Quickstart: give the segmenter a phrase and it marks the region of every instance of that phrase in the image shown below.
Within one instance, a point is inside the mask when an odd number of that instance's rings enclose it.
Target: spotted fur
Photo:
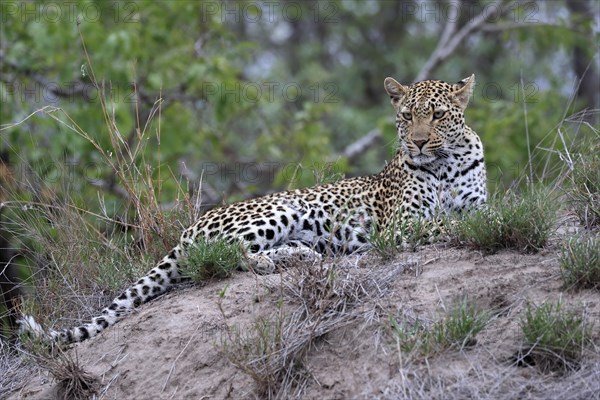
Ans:
[[[386,78],[384,85],[396,113],[396,123],[400,145],[396,155],[384,169],[376,175],[352,178],[324,185],[273,194],[209,210],[193,225],[183,232],[180,242],[147,274],[126,290],[89,323],[70,329],[47,333],[28,315],[21,319],[22,328],[63,343],[79,342],[92,337],[115,323],[126,313],[164,292],[184,279],[180,266],[185,261],[187,249],[199,238],[221,237],[239,240],[246,245],[250,269],[260,273],[273,273],[277,264],[297,255],[316,260],[326,253],[348,253],[370,248],[366,238],[373,226],[386,227],[396,214],[404,218],[412,216],[430,217],[439,210],[461,210],[469,206],[483,203],[486,199],[486,178],[482,145],[478,136],[464,122],[464,110],[468,103],[475,81],[473,76],[454,84],[433,80],[423,81],[410,86],[404,86],[391,78]]]

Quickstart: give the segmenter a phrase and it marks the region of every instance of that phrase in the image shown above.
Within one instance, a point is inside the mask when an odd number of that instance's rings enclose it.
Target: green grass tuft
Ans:
[[[528,355],[536,366],[545,372],[556,371],[565,372],[576,368],[583,354],[585,345],[589,342],[591,328],[586,326],[583,316],[579,313],[563,310],[561,303],[556,303],[545,303],[535,308],[528,305],[525,317],[521,322],[521,327],[525,341],[522,353]]]
[[[418,246],[429,243],[431,238],[435,222],[419,218],[404,219],[399,216],[391,219],[390,224],[382,228],[374,227],[369,234],[368,240],[376,252],[382,259],[387,260],[398,254],[404,250],[415,251]]]
[[[509,191],[503,198],[496,197],[483,207],[464,214],[454,223],[449,225],[451,234],[458,242],[488,253],[492,253],[501,249],[514,249],[526,252],[535,252],[544,246],[555,225],[557,208],[551,196],[544,190],[531,190],[520,196]]]
[[[573,164],[572,177],[572,186],[568,193],[575,212],[583,226],[589,229],[600,227],[600,144],[596,143],[591,146],[578,157]]]
[[[452,305],[441,320],[434,322],[429,329],[419,321],[411,325],[399,324],[393,317],[390,321],[394,332],[397,337],[401,351],[409,353],[416,351],[425,356],[434,355],[451,348],[460,349],[476,345],[476,335],[483,330],[490,318],[490,314],[482,310],[465,297]]]
[[[210,279],[223,279],[232,276],[233,272],[245,264],[245,253],[240,243],[231,243],[221,238],[211,239],[200,238],[189,248],[186,264],[183,268],[184,274],[197,282],[201,282]]]
[[[600,239],[596,236],[581,236],[571,238],[563,243],[560,250],[559,259],[562,277],[566,285],[570,287],[585,288],[600,288]]]

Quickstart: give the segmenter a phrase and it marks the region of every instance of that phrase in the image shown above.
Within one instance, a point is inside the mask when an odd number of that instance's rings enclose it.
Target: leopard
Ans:
[[[377,174],[353,177],[311,187],[279,192],[211,209],[181,233],[180,241],[144,276],[125,290],[89,322],[67,329],[46,331],[32,316],[24,315],[19,321],[21,330],[60,344],[69,344],[90,339],[116,323],[137,307],[165,293],[187,279],[183,270],[189,250],[201,239],[210,241],[223,238],[241,243],[246,254],[245,268],[259,274],[271,274],[294,257],[316,262],[326,256],[366,251],[371,247],[369,236],[373,230],[390,228],[395,215],[404,221],[414,217],[430,219],[442,212],[461,211],[484,204],[487,196],[483,145],[478,135],[465,124],[464,113],[473,92],[476,77],[472,75],[456,83],[449,83],[439,80],[426,80],[404,86],[389,76],[384,81],[384,88],[394,109],[398,144],[394,158]]]

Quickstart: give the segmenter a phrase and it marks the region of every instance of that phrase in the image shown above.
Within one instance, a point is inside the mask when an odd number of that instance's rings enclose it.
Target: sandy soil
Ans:
[[[352,256],[337,262],[340,277],[377,275],[392,271],[397,273],[364,295],[363,300],[340,312],[354,313],[354,318],[312,341],[302,356],[302,369],[306,378],[302,386],[287,392],[286,396],[295,391],[303,399],[442,398],[540,398],[583,399],[600,398],[600,357],[597,353],[598,347],[590,349],[581,369],[566,375],[543,373],[535,366],[515,366],[514,357],[521,343],[519,322],[527,305],[562,299],[566,307],[583,309],[588,320],[594,323],[595,343],[599,344],[600,316],[600,294],[597,290],[567,291],[563,289],[555,247],[551,246],[538,254],[524,255],[510,250],[487,256],[470,251],[431,246],[415,253],[404,253],[385,263],[375,255]],[[97,377],[102,387],[96,398],[116,399],[251,399],[263,396],[251,377],[235,367],[223,353],[223,338],[227,337],[227,327],[235,327],[244,333],[259,316],[275,315],[282,310],[293,310],[295,299],[284,296],[285,306],[280,308],[281,282],[290,272],[263,277],[240,272],[230,279],[211,283],[201,287],[191,285],[180,288],[142,307],[96,338],[74,346],[69,351],[85,370]],[[496,315],[479,335],[474,346],[463,350],[451,349],[427,358],[399,352],[389,324],[390,315],[399,321],[436,321],[453,300],[465,294],[486,309],[495,310]],[[56,383],[47,372],[38,372],[18,391],[12,394],[11,399],[50,399],[56,397]]]

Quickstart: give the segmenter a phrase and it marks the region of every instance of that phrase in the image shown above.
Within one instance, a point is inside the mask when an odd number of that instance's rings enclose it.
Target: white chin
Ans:
[[[412,156],[410,157],[413,164],[418,165],[423,165],[428,164],[433,162],[436,158],[432,156],[423,155],[421,154],[422,155]]]

